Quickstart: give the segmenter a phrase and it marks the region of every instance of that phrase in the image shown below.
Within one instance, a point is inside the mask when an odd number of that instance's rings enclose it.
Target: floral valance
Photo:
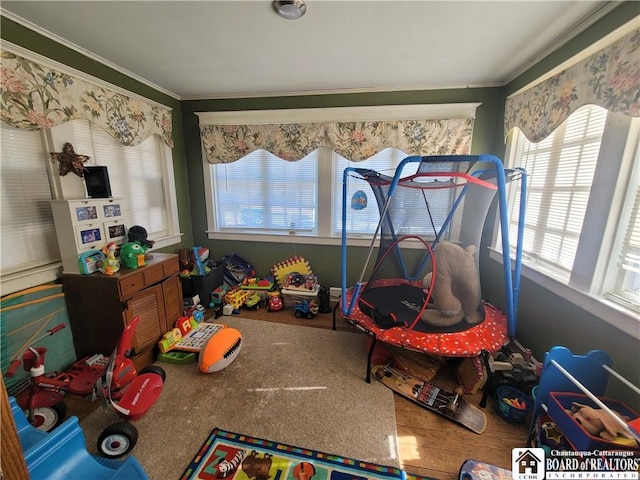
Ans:
[[[340,155],[352,161],[362,161],[387,148],[396,148],[410,155],[451,154],[470,154],[473,126],[473,118],[453,119],[390,121],[377,121],[267,124],[249,125],[200,125],[201,136],[206,158],[209,163],[229,163],[239,159],[258,149],[264,149],[285,160],[294,161],[300,160],[319,147],[328,147]]]
[[[123,145],[132,146],[137,145],[153,134],[159,134],[168,146],[173,147],[171,111],[127,96],[56,70],[3,50],[1,54],[1,118],[6,124],[25,130],[47,129],[71,120],[83,118],[96,123]]]
[[[540,142],[553,132],[562,122],[581,106],[588,104],[600,105],[610,111],[634,117],[640,116],[640,28],[635,30],[596,53],[525,91],[508,98],[505,107],[505,132],[509,132],[513,127],[518,127],[531,142]]]

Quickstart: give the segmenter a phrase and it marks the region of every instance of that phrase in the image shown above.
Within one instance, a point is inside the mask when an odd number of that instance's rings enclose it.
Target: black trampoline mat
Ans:
[[[410,326],[416,318],[426,299],[426,294],[422,288],[406,284],[379,287],[365,288],[359,299],[359,307],[362,312],[370,316],[370,311],[377,308],[381,315],[393,314],[398,322],[403,322]],[[467,330],[482,323],[471,324],[465,319],[454,325],[446,327],[440,327],[429,325],[420,320],[416,324],[413,330],[424,333],[454,333]],[[479,308],[484,318],[484,308],[481,302]]]

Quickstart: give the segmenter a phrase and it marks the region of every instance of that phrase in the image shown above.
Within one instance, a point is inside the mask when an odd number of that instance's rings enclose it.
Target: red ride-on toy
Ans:
[[[8,377],[13,377],[22,362],[24,370],[30,372],[30,382],[28,387],[16,396],[16,400],[21,409],[25,411],[28,420],[31,425],[46,432],[50,431],[62,423],[65,417],[67,408],[63,398],[70,386],[66,378],[62,380],[51,375],[46,375],[44,363],[47,349],[43,347],[28,346],[24,351],[20,351],[11,361],[9,368],[4,374]],[[65,324],[59,324],[49,330],[43,335],[33,340],[32,345],[49,336],[65,328]]]
[[[96,385],[96,393],[102,400],[105,408],[111,405],[119,416],[125,420],[113,424],[105,429],[100,435],[97,442],[97,449],[100,454],[109,458],[119,458],[132,450],[137,442],[138,434],[136,427],[129,422],[141,418],[151,407],[160,396],[166,375],[164,369],[153,364],[144,368],[138,373],[131,359],[133,351],[132,344],[139,317],[135,317],[132,323],[125,328],[117,345]]]
[[[9,367],[5,374],[8,378],[14,376],[18,368],[22,362],[25,371],[29,372],[29,385],[24,389],[15,395],[16,401],[27,417],[29,424],[37,429],[48,432],[60,425],[65,419],[67,407],[63,399],[65,394],[69,393],[84,397],[88,396],[93,392],[95,384],[105,365],[105,357],[99,354],[76,361],[71,366],[67,371],[61,373],[55,372],[45,373],[45,357],[47,349],[43,347],[34,347],[38,342],[46,337],[55,334],[66,327],[63,323],[49,329],[46,333],[31,341],[31,345],[13,357]]]

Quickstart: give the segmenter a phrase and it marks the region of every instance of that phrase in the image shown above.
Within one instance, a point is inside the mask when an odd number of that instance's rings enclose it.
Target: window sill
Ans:
[[[582,292],[526,265],[523,260],[522,271],[522,276],[565,299],[576,306],[589,312],[605,322],[613,326],[636,339],[640,339],[640,323],[637,312],[609,300]],[[490,258],[502,264],[502,254],[496,250],[490,249]]]
[[[182,233],[173,235],[154,239],[154,244],[153,248],[156,249],[172,246],[177,244],[181,242]]]
[[[10,274],[0,277],[0,293],[2,296],[44,284],[59,281],[62,271],[62,264],[59,262],[53,264],[33,269],[27,271]],[[161,238],[155,240],[154,249],[166,247],[180,243],[182,234],[178,234]]]
[[[207,231],[208,239],[213,240],[225,240],[255,242],[285,243],[289,244],[294,243],[299,244],[332,246],[341,246],[342,242],[341,237],[327,236],[321,236],[303,233],[281,233],[231,232],[219,232]],[[347,246],[352,247],[370,247],[372,241],[371,237],[357,237],[353,236],[347,238]],[[423,243],[416,241],[408,240],[402,243],[402,248],[413,249],[424,248]],[[380,244],[377,240],[376,247]]]
[[[341,246],[342,242],[340,237],[310,235],[303,233],[279,233],[281,234],[269,233],[241,232],[217,232],[207,231],[208,238],[212,240],[227,240],[253,242],[290,243],[314,245],[326,245]],[[371,243],[371,238],[350,238],[348,241],[348,246],[356,246],[369,247]]]
[[[57,281],[61,274],[62,265],[60,262],[52,264],[27,271],[6,275],[0,278],[1,288],[1,295],[3,296],[33,287]]]

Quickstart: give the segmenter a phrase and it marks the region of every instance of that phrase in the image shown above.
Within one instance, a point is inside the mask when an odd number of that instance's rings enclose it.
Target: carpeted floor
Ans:
[[[223,371],[211,374],[201,374],[195,364],[181,366],[159,362],[167,374],[162,396],[147,414],[135,423],[139,433],[138,444],[132,453],[141,463],[152,480],[178,479],[214,427],[262,438],[390,466],[398,466],[396,447],[396,429],[393,393],[378,382],[367,384],[364,380],[368,338],[363,334],[310,328],[225,316],[215,321],[238,329],[243,335],[243,345],[237,359]],[[95,453],[95,443],[101,431],[117,419],[112,410],[105,412],[100,408],[81,422],[89,450]]]

